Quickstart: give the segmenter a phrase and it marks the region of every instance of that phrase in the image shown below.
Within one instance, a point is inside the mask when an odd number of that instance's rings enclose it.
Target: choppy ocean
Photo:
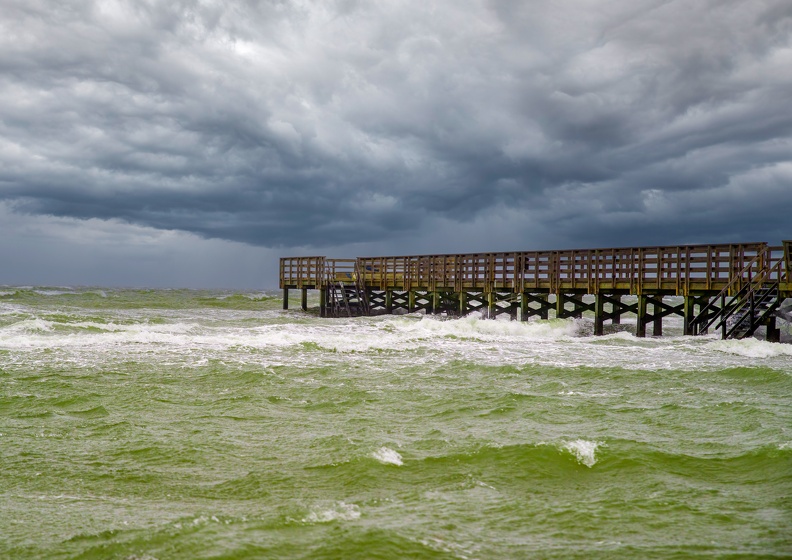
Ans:
[[[681,323],[666,322],[663,338],[635,339],[629,319],[602,337],[592,337],[592,319],[513,322],[472,317],[448,320],[417,315],[328,320],[299,310],[283,311],[275,293],[0,287],[0,558],[167,560],[201,558],[588,558],[792,557],[792,345],[681,336]]]

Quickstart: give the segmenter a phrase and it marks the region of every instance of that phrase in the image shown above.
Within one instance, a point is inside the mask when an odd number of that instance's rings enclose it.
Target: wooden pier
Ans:
[[[372,257],[333,259],[321,256],[281,258],[280,263],[280,287],[284,293],[284,309],[288,308],[290,288],[302,291],[302,309],[307,309],[307,290],[320,290],[320,315],[330,317],[421,311],[458,317],[476,311],[491,319],[503,313],[524,321],[532,317],[547,319],[552,312],[556,318],[581,317],[585,311],[594,314],[594,333],[601,336],[605,322],[619,323],[623,315],[630,312],[637,317],[636,336],[645,337],[650,324],[655,337],[662,334],[663,318],[674,314],[684,318],[684,333],[694,335],[716,330],[725,338],[751,337],[760,326],[765,327],[768,340],[779,341],[780,332],[775,323],[779,317],[790,317],[786,298],[792,298],[792,241],[784,241],[781,247],[759,243],[461,254]],[[667,296],[681,296],[683,301],[670,302]],[[586,295],[593,296],[593,301],[583,301]]]

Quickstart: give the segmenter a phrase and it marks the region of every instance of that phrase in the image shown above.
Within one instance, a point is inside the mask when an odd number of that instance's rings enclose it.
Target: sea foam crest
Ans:
[[[596,451],[600,443],[581,439],[576,439],[578,440],[567,442],[563,445],[563,449],[569,452],[575,456],[578,462],[590,468],[596,463]]]
[[[301,519],[303,523],[326,523],[336,521],[349,521],[359,519],[361,515],[360,508],[355,504],[350,504],[340,501],[329,506],[319,506],[312,509],[305,518]]]
[[[469,315],[458,319],[444,320],[428,316],[423,317],[420,321],[407,321],[403,320],[398,324],[403,330],[423,332],[428,334],[449,335],[464,337],[513,337],[555,339],[577,336],[580,330],[580,323],[574,320],[560,319],[522,322],[509,320],[505,317],[500,320],[492,320],[482,319],[477,315]]]
[[[711,347],[719,351],[751,358],[768,358],[782,356],[792,356],[792,345],[774,343],[751,338],[736,340],[719,340],[711,342]]]
[[[381,463],[399,466],[403,465],[403,460],[401,455],[397,452],[387,447],[383,446],[372,453],[372,456]]]

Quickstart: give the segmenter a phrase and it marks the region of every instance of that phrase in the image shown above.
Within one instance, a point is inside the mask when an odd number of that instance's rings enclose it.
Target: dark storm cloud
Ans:
[[[792,6],[787,1],[633,2],[325,2],[98,1],[47,2],[0,0],[0,198],[18,213],[109,219],[269,247],[328,246],[386,239],[400,232],[433,232],[438,221],[464,224],[490,215],[555,230],[552,242],[577,246],[731,240],[775,240],[789,234],[792,197]],[[464,250],[451,240],[438,240],[439,250]]]

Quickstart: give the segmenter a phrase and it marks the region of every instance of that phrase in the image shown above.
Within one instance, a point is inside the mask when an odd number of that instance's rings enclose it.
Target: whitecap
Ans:
[[[576,336],[580,329],[580,323],[572,319],[556,319],[540,321],[512,321],[505,317],[498,320],[483,319],[474,314],[462,318],[445,320],[428,316],[422,317],[420,321],[401,319],[395,323],[398,329],[410,332],[422,332],[428,335],[438,335],[477,338],[510,337],[550,339],[559,339]]]
[[[711,343],[711,348],[721,352],[738,355],[750,358],[768,358],[782,356],[792,356],[792,345],[774,343],[751,338],[737,340],[717,340]]]
[[[74,295],[77,293],[69,289],[68,291],[64,290],[39,289],[38,289],[34,289],[34,293],[45,296],[53,296],[70,295]]]
[[[397,452],[387,447],[383,446],[372,453],[372,456],[381,463],[399,466],[403,465],[403,460],[401,455]]]
[[[349,521],[359,519],[361,515],[360,507],[355,504],[350,504],[340,501],[329,506],[317,506],[310,511],[307,516],[302,519],[302,523],[326,523],[336,521]]]
[[[567,442],[562,446],[564,450],[568,451],[575,456],[579,463],[591,468],[596,462],[595,452],[600,444],[596,442],[580,439],[573,441]]]

